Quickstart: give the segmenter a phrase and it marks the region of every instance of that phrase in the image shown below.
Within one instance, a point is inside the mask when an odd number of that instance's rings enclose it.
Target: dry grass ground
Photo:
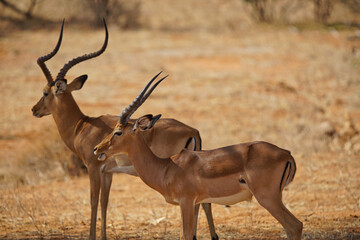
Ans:
[[[358,42],[347,39],[355,33],[351,31],[298,31],[294,29],[261,27],[235,32],[195,32],[137,31],[121,32],[110,25],[110,43],[104,55],[72,68],[68,75],[68,79],[87,73],[89,78],[82,90],[74,94],[83,112],[91,116],[108,113],[117,114],[129,103],[146,81],[161,70],[170,75],[133,117],[151,113],[176,118],[200,130],[205,150],[235,143],[257,140],[265,140],[292,151],[297,162],[298,170],[294,181],[284,193],[284,203],[304,224],[304,239],[360,239],[360,61],[359,54],[351,51]],[[71,156],[59,138],[52,116],[37,119],[32,116],[30,109],[40,97],[46,81],[36,62],[37,57],[49,51],[54,45],[58,36],[58,28],[51,31],[22,31],[0,38],[0,148],[2,155],[0,162],[0,238],[11,239],[36,238],[43,239],[85,239],[88,233],[90,213],[88,176],[70,177],[64,165]],[[159,194],[148,188],[137,178],[124,175],[116,175],[113,182],[108,213],[108,234],[110,239],[178,239],[181,227],[179,208],[165,203]],[[284,239],[286,236],[280,224],[253,200],[226,208],[214,205],[213,211],[217,231],[221,239]],[[102,30],[80,30],[67,25],[61,50],[48,64],[54,75],[65,62],[76,56],[96,49],[101,45],[104,35]],[[197,239],[208,239],[209,235],[203,212],[201,212]]]

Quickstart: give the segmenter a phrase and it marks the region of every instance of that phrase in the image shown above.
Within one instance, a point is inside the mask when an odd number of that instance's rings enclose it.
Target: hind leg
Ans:
[[[281,193],[277,196],[269,196],[259,195],[257,197],[255,193],[254,195],[255,197],[261,206],[262,206],[267,210],[269,211],[271,215],[279,221],[279,222],[284,228],[287,234],[288,238],[288,239],[295,240],[300,240],[301,238],[303,225],[302,222],[297,219],[284,205],[281,199]]]

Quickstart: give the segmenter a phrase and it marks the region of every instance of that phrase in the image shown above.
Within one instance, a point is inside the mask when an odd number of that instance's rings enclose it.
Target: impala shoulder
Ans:
[[[185,169],[194,164],[199,158],[197,152],[185,149],[181,149],[183,150],[179,153],[169,158],[174,162],[174,163],[180,167],[180,168]]]
[[[189,126],[184,123],[172,118],[160,118],[158,122],[162,125],[167,127],[170,128],[179,128],[179,126],[182,130],[187,129],[187,130],[192,132],[193,131],[199,131]]]
[[[84,128],[87,128],[94,132],[98,132],[97,131],[103,132],[110,133],[115,126],[118,121],[118,117],[113,115],[101,115],[97,117],[87,117],[87,118],[84,124]]]
[[[100,121],[106,124],[107,125],[114,125],[114,127],[117,122],[119,118],[118,116],[114,115],[107,114],[105,115],[101,115],[98,117],[94,118],[95,121]]]

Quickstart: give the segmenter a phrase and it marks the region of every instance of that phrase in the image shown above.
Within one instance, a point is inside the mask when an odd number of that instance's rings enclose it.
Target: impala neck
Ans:
[[[166,158],[165,159],[157,157],[151,150],[145,142],[143,138],[140,134],[135,134],[131,136],[132,140],[126,141],[127,145],[126,147],[128,156],[132,162],[135,169],[141,179],[149,186],[154,189],[163,194],[166,192],[166,187],[163,180],[166,170],[172,162],[170,159]]]
[[[55,99],[56,103],[56,107],[53,108],[52,114],[58,128],[59,133],[61,137],[65,143],[70,149],[74,150],[74,139],[76,135],[75,132],[76,128],[79,123],[85,116],[81,111],[74,99],[71,93],[66,92],[59,98]]]

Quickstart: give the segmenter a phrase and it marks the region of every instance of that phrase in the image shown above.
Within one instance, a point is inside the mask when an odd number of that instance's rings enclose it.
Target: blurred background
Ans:
[[[57,42],[62,19],[66,19],[62,45],[56,56],[46,63],[54,77],[64,64],[73,58],[99,49],[104,40],[103,17],[108,21],[110,39],[106,52],[98,57],[75,66],[66,74],[69,81],[82,74],[88,74],[89,78],[83,88],[73,94],[82,111],[89,116],[108,114],[118,115],[138,93],[145,83],[161,70],[170,75],[135,114],[134,118],[149,113],[155,114],[162,113],[164,117],[175,118],[199,130],[202,137],[204,150],[247,141],[264,140],[290,150],[297,161],[298,170],[294,181],[284,193],[284,203],[304,224],[304,239],[360,239],[360,8],[360,0],[185,0],[181,1],[161,0],[74,0],[0,0],[0,147],[3,156],[0,160],[0,238],[11,239],[34,238],[87,239],[90,218],[89,183],[86,169],[78,158],[68,150],[60,137],[51,115],[38,119],[32,116],[31,108],[40,99],[46,80],[36,62],[37,58],[50,52]],[[119,174],[114,177],[108,212],[109,239],[178,239],[181,226],[179,208],[166,204],[161,196],[144,185],[138,178]],[[228,208],[214,205],[213,212],[217,231],[221,239],[285,239],[286,235],[279,224],[254,201],[241,203]],[[205,217],[201,211],[197,239],[209,239]]]

